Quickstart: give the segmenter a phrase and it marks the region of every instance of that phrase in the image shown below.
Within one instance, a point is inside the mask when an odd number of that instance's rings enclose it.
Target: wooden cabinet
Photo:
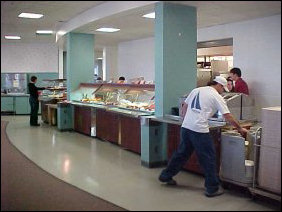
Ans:
[[[98,138],[120,145],[125,149],[129,150],[136,153],[141,154],[141,130],[140,119],[135,117],[130,117],[122,114],[104,110],[105,109],[96,109],[96,134]]]
[[[96,137],[109,142],[119,145],[125,149],[136,153],[141,155],[141,127],[140,118],[126,115],[104,109],[99,108],[91,109],[91,107],[74,105],[74,127],[75,131],[83,133],[91,136],[91,126],[96,126]],[[96,124],[91,124],[91,120],[94,123]],[[95,114],[94,114],[92,110],[95,110]]]
[[[50,99],[48,100],[40,100],[41,110],[41,118],[43,122],[48,123],[48,108],[47,104],[55,104],[59,101],[55,99]]]
[[[74,105],[74,114],[75,118],[74,125],[74,130],[76,131],[90,136],[91,134],[91,107],[81,106]]]
[[[105,110],[101,109],[97,109],[96,112],[96,125],[97,123],[96,133],[97,137],[103,140],[118,144],[119,142],[119,129],[120,125],[119,120],[119,116],[117,113],[109,112]]]
[[[178,147],[180,140],[180,132],[181,126],[179,125],[172,124],[168,124],[168,138],[167,142],[168,146],[167,150],[168,160],[172,157],[172,155],[174,152]],[[219,128],[212,128],[211,130],[210,128],[210,133],[214,141],[214,142],[216,153],[217,172],[219,172],[220,164],[220,133],[221,133]],[[194,172],[199,174],[203,174],[203,171],[202,171],[195,152],[191,155],[191,156],[187,163],[184,165],[183,169]]]
[[[121,146],[126,149],[132,151],[136,153],[141,154],[141,131],[140,118],[131,117],[123,115],[120,115],[121,135]]]

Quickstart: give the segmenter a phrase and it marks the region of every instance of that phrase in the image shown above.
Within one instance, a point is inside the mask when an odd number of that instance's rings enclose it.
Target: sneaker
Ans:
[[[161,178],[161,175],[159,178],[159,181],[167,184],[168,185],[177,185],[177,183],[174,179],[170,178],[171,179],[165,179]]]
[[[216,192],[212,193],[208,193],[206,190],[205,195],[208,197],[213,197],[221,195],[225,192],[224,191],[222,187],[219,187],[219,188]]]

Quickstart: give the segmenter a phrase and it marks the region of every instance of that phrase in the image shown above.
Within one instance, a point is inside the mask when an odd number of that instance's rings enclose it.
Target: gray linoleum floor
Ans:
[[[224,195],[213,198],[208,198],[204,196],[204,180],[202,176],[183,171],[175,177],[179,185],[175,187],[160,184],[157,179],[162,168],[157,168],[151,169],[141,166],[140,156],[131,152],[124,150],[117,146],[110,143],[106,142],[74,132],[60,132],[54,127],[42,123],[40,127],[29,127],[29,116],[1,116],[1,120],[9,121],[7,128],[7,134],[12,143],[31,160],[48,172],[58,178],[128,210],[176,211],[203,210],[215,211],[218,210],[230,211],[234,210],[251,211],[263,211],[278,210],[272,205],[264,202],[254,201],[248,196],[237,191],[227,190]]]

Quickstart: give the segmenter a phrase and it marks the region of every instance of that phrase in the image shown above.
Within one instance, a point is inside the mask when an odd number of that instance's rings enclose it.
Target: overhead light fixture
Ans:
[[[96,29],[96,31],[103,32],[116,32],[120,30],[121,29],[113,28],[98,28],[100,29]]]
[[[97,60],[103,60],[103,58],[97,58]]]
[[[57,33],[58,35],[62,35],[66,34],[66,31],[58,31]]]
[[[142,17],[154,19],[155,17],[155,12],[151,12],[153,13],[149,13],[142,16]]]
[[[5,39],[16,40],[18,40],[22,38],[19,36],[5,36]]]
[[[53,34],[53,31],[51,30],[37,30],[36,33],[39,34]]]
[[[43,17],[43,14],[28,13],[21,13],[21,15],[20,13],[18,17],[25,18],[37,19]]]

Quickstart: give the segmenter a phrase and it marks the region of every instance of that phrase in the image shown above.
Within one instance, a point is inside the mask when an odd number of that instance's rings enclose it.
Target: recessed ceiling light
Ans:
[[[142,16],[142,17],[154,19],[155,17],[155,12],[151,12],[153,13],[149,13]]]
[[[121,29],[113,28],[98,28],[100,29],[96,29],[96,31],[105,32],[116,32],[120,30]]]
[[[5,36],[5,39],[18,40],[22,38],[19,36]]]
[[[39,34],[51,34],[54,32],[51,30],[37,30],[36,33]]]
[[[29,13],[21,13],[21,15],[20,13],[18,17],[25,18],[30,18],[37,19],[43,17],[43,14],[39,14]]]

